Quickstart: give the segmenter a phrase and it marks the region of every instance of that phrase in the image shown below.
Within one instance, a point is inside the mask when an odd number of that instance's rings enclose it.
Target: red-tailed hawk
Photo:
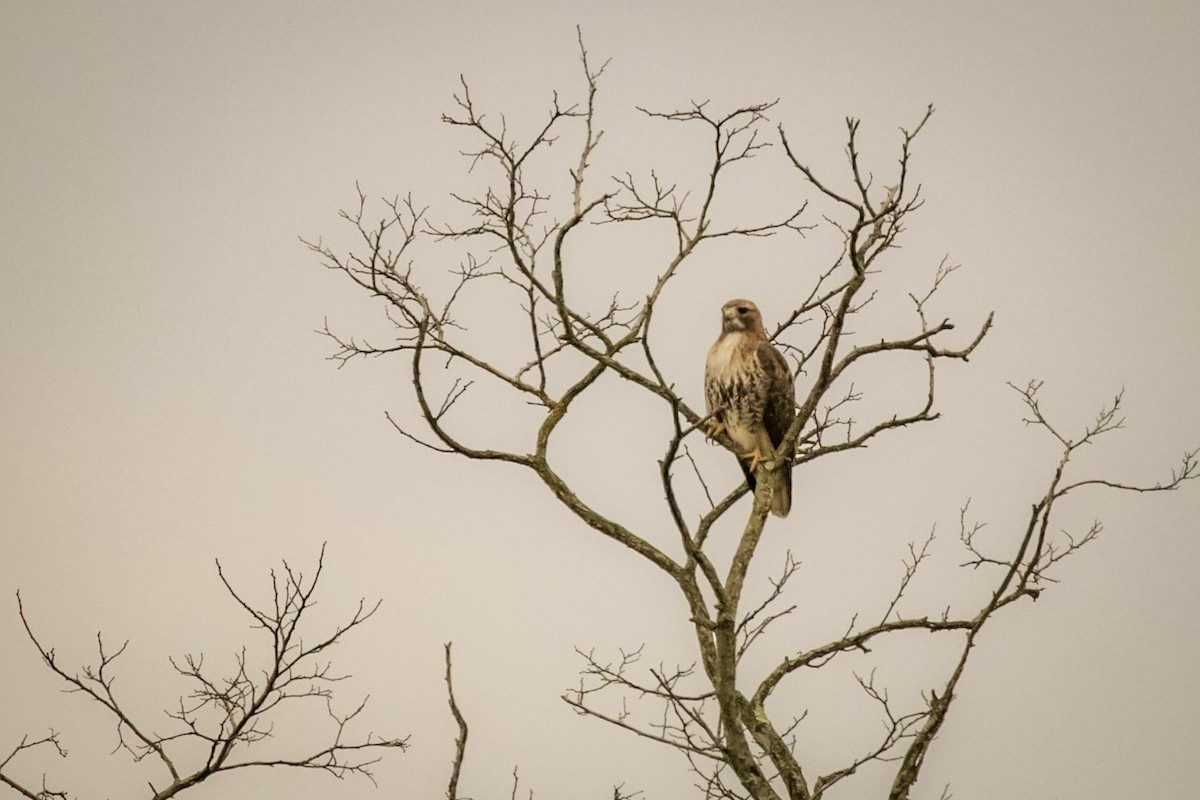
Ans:
[[[739,450],[739,461],[751,490],[755,489],[756,483],[753,472],[760,462],[771,460],[795,415],[795,384],[786,360],[772,345],[767,337],[759,310],[754,303],[743,299],[734,299],[722,306],[722,332],[706,357],[705,394],[707,410],[712,417],[709,424],[710,437],[726,433]],[[773,474],[774,483],[771,512],[784,518],[791,509],[791,466],[786,464]]]

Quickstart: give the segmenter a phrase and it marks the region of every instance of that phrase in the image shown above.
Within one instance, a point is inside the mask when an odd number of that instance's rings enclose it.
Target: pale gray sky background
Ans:
[[[412,736],[413,748],[377,767],[380,791],[315,775],[231,775],[188,793],[190,797],[407,798],[442,796],[454,736],[441,685],[441,642],[455,641],[459,699],[473,727],[463,792],[480,799],[508,796],[513,765],[536,798],[606,797],[617,782],[653,798],[684,797],[691,782],[678,755],[572,714],[558,698],[581,666],[571,647],[646,647],[650,664],[694,659],[680,601],[648,569],[567,517],[529,474],[434,456],[394,434],[382,412],[406,409],[404,364],[383,359],[336,370],[316,329],[325,316],[346,332],[378,330],[378,308],[315,263],[295,237],[340,234],[335,212],[353,199],[356,179],[369,194],[408,193],[446,213],[449,191],[471,186],[456,151],[469,143],[439,123],[463,72],[478,103],[523,132],[540,122],[552,89],[579,98],[574,25],[581,24],[593,57],[613,59],[601,85],[602,172],[659,165],[684,176],[706,143],[638,118],[634,105],[663,109],[710,97],[718,109],[780,97],[774,117],[818,167],[838,168],[844,115],[863,118],[864,149],[881,172],[894,163],[897,126],[914,124],[927,102],[938,107],[912,162],[929,203],[914,217],[896,268],[920,286],[944,252],[963,265],[939,305],[967,329],[994,308],[998,324],[970,365],[945,369],[944,419],[807,474],[799,471],[793,516],[767,528],[772,554],[790,546],[807,566],[800,598],[814,628],[835,630],[890,586],[906,543],[938,522],[945,561],[957,560],[953,528],[964,500],[1002,535],[1021,519],[1054,465],[1052,442],[1020,425],[1021,407],[1004,382],[1044,378],[1047,409],[1078,429],[1124,385],[1129,422],[1081,464],[1113,478],[1154,481],[1197,441],[1200,165],[1200,14],[1191,3],[762,3],[742,12],[730,3],[4,3],[0,19],[0,752],[49,726],[62,731],[71,759],[29,762],[26,778],[45,768],[83,797],[138,796],[154,767],[111,755],[113,728],[97,709],[60,692],[20,630],[13,592],[20,587],[32,620],[68,663],[89,658],[96,630],[130,643],[119,684],[143,714],[171,705],[177,691],[165,657],[199,649],[225,659],[244,630],[211,565],[219,557],[238,584],[257,591],[281,556],[306,567],[329,540],[323,612],[333,617],[362,596],[385,599],[381,614],[333,655],[354,676],[344,700],[370,692],[372,727]],[[1090,798],[1120,791],[1153,798],[1190,797],[1200,777],[1199,486],[1166,496],[1083,495],[1062,523],[1105,519],[1106,534],[1072,561],[1038,603],[1013,609],[987,633],[919,789],[933,798],[948,781],[956,798]],[[757,297],[771,326],[789,305],[769,262],[804,265],[809,252],[724,248],[663,310],[675,331],[667,367],[698,406],[703,357],[728,296]],[[596,501],[639,521],[658,514],[649,481],[662,431],[630,414],[607,420],[598,440],[623,445],[580,452],[578,467]],[[603,256],[642,276],[657,270],[650,243]],[[851,733],[826,716],[817,749]],[[747,186],[746,209],[778,199]]]

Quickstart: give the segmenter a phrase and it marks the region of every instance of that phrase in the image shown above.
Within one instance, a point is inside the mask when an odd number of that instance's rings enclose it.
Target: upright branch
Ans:
[[[324,655],[350,632],[371,618],[380,605],[362,600],[348,620],[317,636],[305,624],[324,565],[324,546],[311,579],[284,562],[281,573],[271,572],[271,604],[258,608],[234,588],[217,561],[217,573],[228,594],[251,620],[251,628],[262,631],[263,648],[244,647],[233,656],[233,669],[215,673],[206,666],[203,654],[169,659],[173,669],[194,687],[166,712],[175,729],[161,734],[128,711],[127,700],[116,692],[115,662],[128,649],[128,640],[114,650],[97,633],[97,661],[76,671],[60,663],[53,648],[44,645],[34,630],[18,592],[18,612],[28,636],[46,666],[74,691],[99,704],[116,721],[117,749],[127,752],[136,763],[148,758],[158,763],[161,778],[148,780],[151,800],[167,800],[219,773],[254,767],[283,767],[319,771],[340,778],[361,776],[374,782],[371,768],[387,749],[406,748],[408,739],[350,734],[355,719],[365,710],[366,698],[341,713],[335,707],[333,685],[350,676],[335,672]],[[329,719],[324,744],[288,755],[257,755],[256,743],[272,737],[279,706],[293,706],[315,702]],[[31,797],[68,797],[65,792],[33,792],[3,773],[18,752],[40,744],[50,744],[66,755],[54,732],[49,737],[33,742],[24,741],[0,766],[0,781]]]
[[[452,761],[451,773],[446,794],[448,800],[459,800],[458,784],[465,757],[468,734],[468,725],[458,706],[454,693],[452,677],[451,644],[447,642],[444,646],[445,666],[445,679],[450,709],[458,729],[458,735],[455,742],[455,752]]]

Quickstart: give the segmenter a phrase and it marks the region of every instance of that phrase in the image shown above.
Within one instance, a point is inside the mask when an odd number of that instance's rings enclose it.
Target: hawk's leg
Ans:
[[[749,469],[753,472],[759,464],[768,459],[770,457],[761,453],[760,449],[756,448],[756,449],[748,453],[742,455],[741,457],[749,462]]]
[[[705,438],[712,441],[718,437],[726,434],[727,427],[724,421],[719,416],[709,419],[705,424]]]

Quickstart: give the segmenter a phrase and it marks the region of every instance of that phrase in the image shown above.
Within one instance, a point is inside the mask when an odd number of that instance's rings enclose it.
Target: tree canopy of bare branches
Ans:
[[[96,634],[96,660],[77,669],[65,664],[38,634],[19,592],[17,596],[20,617],[29,638],[47,668],[65,683],[68,690],[96,703],[114,721],[117,742],[114,751],[157,765],[157,775],[148,779],[147,797],[158,800],[175,797],[219,774],[265,767],[311,770],[342,778],[357,776],[373,781],[371,768],[387,750],[407,748],[407,739],[354,734],[355,721],[366,707],[366,698],[346,709],[334,700],[334,686],[350,676],[336,671],[327,657],[338,642],[373,616],[380,604],[360,600],[349,618],[323,633],[311,631],[309,618],[324,565],[324,547],[310,578],[284,561],[281,571],[271,571],[271,602],[263,608],[253,604],[229,582],[218,560],[216,567],[222,586],[260,634],[257,646],[245,646],[234,655],[232,670],[219,671],[205,664],[204,654],[189,654],[168,660],[174,671],[193,688],[165,713],[172,731],[160,734],[157,722],[135,717],[127,694],[117,690],[117,661],[131,644],[128,640],[115,647]],[[0,762],[0,783],[33,800],[61,799],[90,796],[49,787],[45,776],[38,785],[17,778],[21,756],[31,750],[51,748],[64,758],[68,754],[60,734],[53,729],[41,737],[24,737]],[[260,753],[263,741],[273,738],[281,709],[314,704],[327,718],[327,732],[318,746]]]
[[[947,259],[931,266],[927,284],[909,288],[910,316],[885,320],[891,332],[874,340],[855,335],[852,323],[866,312],[892,254],[924,200],[912,170],[914,149],[935,111],[927,106],[896,138],[894,159],[885,165],[861,151],[859,120],[845,120],[845,164],[840,174],[819,174],[783,127],[770,122],[775,102],[757,102],[722,111],[700,101],[672,111],[641,110],[650,120],[698,134],[705,142],[703,171],[678,183],[653,172],[595,176],[591,168],[603,138],[596,100],[604,71],[580,44],[582,90],[578,103],[553,98],[545,115],[522,137],[504,117],[486,113],[464,79],[444,122],[471,142],[464,151],[471,171],[487,183],[478,193],[453,195],[463,213],[458,220],[432,220],[429,209],[409,197],[384,200],[380,210],[360,188],[357,205],[341,213],[357,243],[342,250],[322,239],[304,241],[314,255],[381,303],[392,326],[387,342],[374,343],[324,327],[342,364],[360,357],[399,356],[408,367],[416,416],[388,419],[407,440],[448,456],[512,464],[528,470],[579,522],[648,563],[685,601],[698,656],[695,667],[643,668],[638,649],[608,659],[586,650],[581,684],[563,697],[572,709],[676,750],[694,768],[703,797],[812,800],[834,795],[867,763],[889,770],[889,800],[908,799],[955,699],[981,630],[1002,611],[1043,591],[1058,564],[1097,536],[1099,524],[1078,537],[1059,531],[1053,521],[1066,500],[1089,486],[1143,492],[1169,491],[1198,474],[1195,450],[1167,478],[1147,485],[1075,474],[1072,457],[1122,424],[1120,395],[1076,436],[1042,413],[1037,382],[1013,387],[1028,413],[1027,422],[1055,440],[1060,454],[1039,496],[1030,498],[1026,524],[1007,539],[985,536],[963,507],[959,534],[967,568],[984,584],[984,601],[968,612],[901,613],[901,601],[929,554],[933,538],[909,545],[899,586],[883,613],[857,615],[841,635],[827,641],[790,641],[782,652],[760,654],[764,630],[794,611],[785,590],[799,567],[791,555],[759,604],[747,603],[747,580],[768,520],[769,500],[762,490],[746,505],[746,483],[720,493],[688,447],[703,439],[705,417],[662,370],[656,312],[697,254],[715,241],[786,237],[798,248],[808,246],[807,232],[822,225],[841,243],[816,270],[778,276],[790,310],[769,335],[792,360],[797,379],[797,413],[781,447],[785,463],[758,466],[807,472],[826,457],[911,431],[939,418],[938,374],[945,364],[969,361],[994,324],[990,314],[965,326],[934,313],[934,302],[956,267]],[[668,511],[671,534],[624,525],[619,509],[597,507],[586,487],[566,480],[562,463],[579,455],[551,447],[560,431],[605,377],[618,377],[623,390],[652,399],[669,428],[661,446],[656,492]],[[795,744],[804,714],[775,702],[781,686],[841,658],[917,632],[951,641],[956,657],[917,704],[901,704],[869,673],[856,680],[884,724],[855,734],[857,755],[839,764],[813,764]],[[598,299],[576,290],[575,243],[583,232],[646,225],[670,242],[645,295]],[[722,213],[723,190],[747,163],[770,158],[780,174],[802,181],[807,195],[761,220],[731,224]],[[863,394],[855,380],[895,353],[906,353],[924,388],[919,397],[885,397],[891,408],[869,419],[850,416]],[[492,418],[455,413],[475,390],[506,396],[536,417],[519,448],[496,443],[512,440],[512,417],[497,404]],[[521,341],[496,349],[471,334],[501,314],[516,315]],[[450,698],[462,732],[449,795],[455,795],[467,730]],[[736,531],[728,553],[713,544],[721,522]],[[448,271],[440,247],[465,254]]]

